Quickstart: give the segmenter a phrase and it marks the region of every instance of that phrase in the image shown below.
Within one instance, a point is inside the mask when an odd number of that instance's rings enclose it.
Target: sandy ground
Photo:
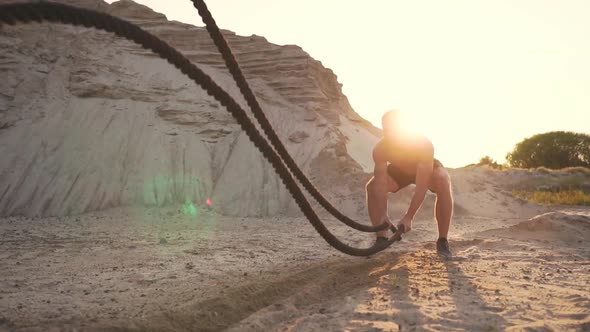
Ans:
[[[590,248],[587,243],[590,233],[590,209],[580,209],[546,214],[529,220],[455,217],[451,242],[456,258],[445,262],[435,255],[433,240],[437,237],[434,220],[417,220],[413,231],[387,251],[369,258],[348,257],[330,248],[303,218],[226,218],[204,210],[196,216],[187,216],[179,209],[171,207],[159,209],[121,208],[75,217],[32,219],[12,217],[0,220],[0,330],[14,331],[145,330],[211,331],[228,329],[238,331],[399,331],[462,331],[548,331],[555,330],[590,331]],[[360,246],[371,244],[371,237],[330,221],[331,228],[350,243]]]

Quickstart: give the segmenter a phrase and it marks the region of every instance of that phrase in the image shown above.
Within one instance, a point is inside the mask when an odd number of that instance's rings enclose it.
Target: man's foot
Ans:
[[[437,241],[437,246],[436,244],[437,249],[437,253],[441,256],[448,259],[452,258],[452,254],[450,250],[448,240],[445,238],[439,238]]]

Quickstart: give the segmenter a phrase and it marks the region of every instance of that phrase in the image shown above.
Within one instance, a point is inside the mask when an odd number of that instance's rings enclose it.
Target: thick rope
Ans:
[[[342,242],[331,233],[320,220],[280,158],[266,140],[262,137],[239,104],[207,75],[176,50],[158,38],[133,24],[107,14],[61,4],[43,2],[39,3],[9,4],[0,5],[0,23],[13,25],[17,22],[27,23],[44,21],[89,27],[111,32],[135,42],[144,48],[152,51],[176,67],[227,108],[253,143],[273,167],[308,220],[324,240],[334,248],[346,254],[354,256],[368,256],[383,250],[396,241],[400,240],[403,230],[402,226],[387,242],[377,243],[368,248],[358,248],[352,247]]]
[[[386,229],[390,226],[386,222],[378,226],[370,226],[356,222],[343,214],[327,200],[311,182],[298,166],[280,140],[262,109],[242,72],[238,63],[205,3],[204,0],[191,0],[206,26],[207,30],[222,56],[228,68],[241,92],[251,109],[254,116],[258,122],[274,148],[297,179],[319,204],[340,221],[349,226],[357,230],[367,232],[374,232]]]

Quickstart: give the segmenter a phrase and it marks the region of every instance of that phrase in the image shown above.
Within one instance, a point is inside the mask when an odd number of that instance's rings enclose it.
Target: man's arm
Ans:
[[[426,142],[423,147],[422,160],[417,164],[416,183],[415,191],[408,210],[404,218],[412,220],[423,203],[433,171],[434,150],[432,145],[430,142]]]

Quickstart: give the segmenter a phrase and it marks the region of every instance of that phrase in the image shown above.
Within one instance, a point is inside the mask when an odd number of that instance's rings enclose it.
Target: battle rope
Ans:
[[[7,4],[0,5],[0,23],[13,25],[19,22],[25,23],[46,21],[94,28],[110,32],[135,42],[144,48],[152,51],[176,67],[227,108],[253,143],[273,167],[295,200],[298,206],[321,237],[333,247],[341,252],[354,256],[368,256],[383,250],[396,241],[400,240],[404,229],[400,227],[387,241],[376,243],[368,248],[358,248],[352,247],[342,242],[331,233],[320,220],[280,158],[266,140],[262,137],[239,104],[221,88],[207,75],[176,50],[155,36],[145,31],[133,24],[107,14],[61,4],[41,2],[43,3],[29,3]]]
[[[367,232],[373,232],[385,229],[390,225],[384,223],[375,227],[361,224],[349,218],[343,214],[327,200],[311,182],[297,165],[277,135],[263,111],[240,68],[232,52],[205,3],[204,0],[191,0],[206,26],[206,28],[222,56],[229,70],[257,120],[266,135],[275,149],[291,171],[303,186],[322,207],[343,223],[357,230]]]

